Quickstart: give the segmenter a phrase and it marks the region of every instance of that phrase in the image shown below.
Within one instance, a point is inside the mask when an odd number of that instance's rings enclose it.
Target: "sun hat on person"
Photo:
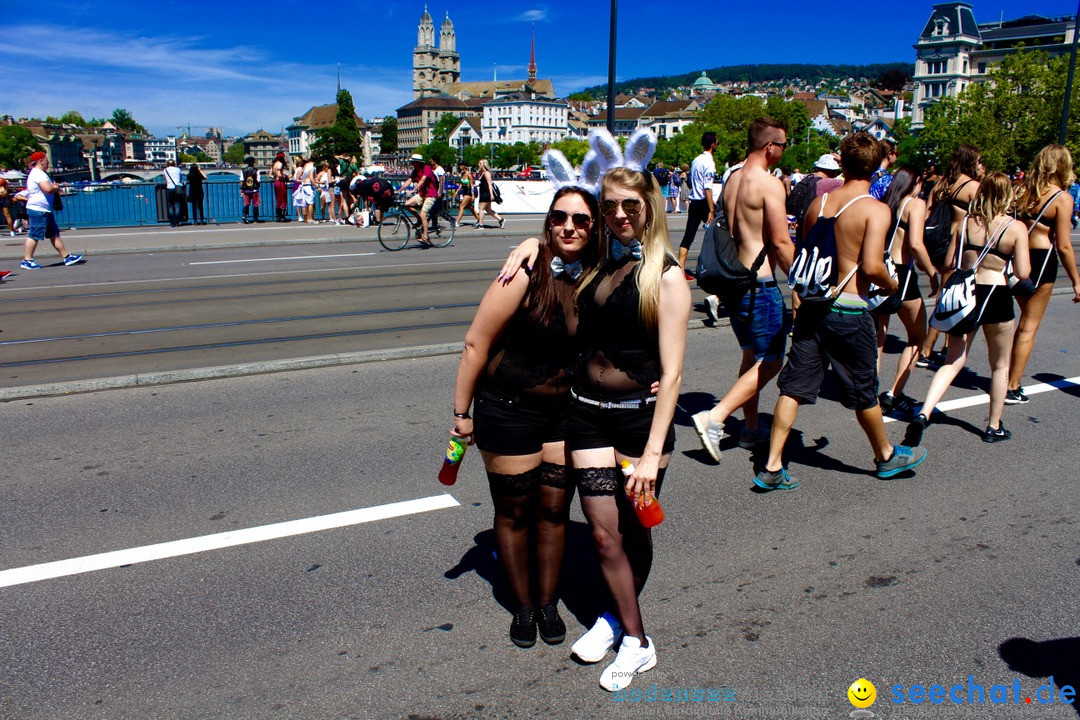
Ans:
[[[815,167],[827,171],[839,171],[840,167],[835,157],[831,154],[823,154],[815,163]]]
[[[410,162],[418,162],[422,163],[425,161],[422,155],[418,154],[412,154],[410,158]]]

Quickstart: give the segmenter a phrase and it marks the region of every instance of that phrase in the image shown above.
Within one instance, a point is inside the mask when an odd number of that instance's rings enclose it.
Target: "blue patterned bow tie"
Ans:
[[[575,281],[580,277],[583,272],[583,264],[579,261],[575,261],[566,263],[560,258],[556,256],[551,261],[551,269],[554,277],[558,278],[562,275],[566,275],[570,280]]]
[[[612,237],[610,245],[610,254],[612,259],[617,262],[628,256],[634,260],[640,260],[642,256],[641,242],[635,238],[631,241],[629,245],[624,245],[618,240]]]

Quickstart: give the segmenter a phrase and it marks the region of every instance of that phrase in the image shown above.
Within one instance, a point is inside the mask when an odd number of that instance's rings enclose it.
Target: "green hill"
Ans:
[[[715,83],[734,82],[746,82],[763,83],[774,81],[798,79],[810,83],[851,78],[868,80],[879,86],[891,89],[900,89],[894,86],[912,78],[914,70],[914,63],[881,63],[861,65],[786,64],[754,64],[719,67],[705,70],[708,77]],[[641,87],[654,88],[658,91],[673,89],[680,86],[690,86],[701,74],[701,70],[685,74],[631,79],[617,83],[615,87],[616,92],[631,94]],[[596,98],[607,97],[607,84],[584,88],[580,93]]]

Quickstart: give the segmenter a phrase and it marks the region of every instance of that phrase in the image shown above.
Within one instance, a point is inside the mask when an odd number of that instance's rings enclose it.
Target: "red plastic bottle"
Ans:
[[[664,512],[658,500],[655,496],[647,504],[644,496],[641,496],[633,498],[634,507],[639,521],[644,528],[648,529],[659,525],[664,519]],[[628,477],[634,472],[634,465],[625,459],[619,462],[623,470],[624,475]]]
[[[439,482],[448,486],[452,485],[456,482],[459,469],[467,448],[467,439],[451,435],[447,447],[443,464],[439,471],[438,478]]]

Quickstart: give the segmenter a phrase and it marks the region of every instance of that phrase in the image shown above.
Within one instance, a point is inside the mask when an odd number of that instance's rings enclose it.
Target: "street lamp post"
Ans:
[[[1065,145],[1067,130],[1067,123],[1068,117],[1077,56],[1078,40],[1080,40],[1080,3],[1078,3],[1078,8],[1076,17],[1074,21],[1074,38],[1071,53],[1064,98],[1062,116],[1059,134],[1059,144]]]
[[[615,131],[615,80],[617,13],[617,0],[611,0],[609,46],[608,98],[607,130],[613,135]]]

